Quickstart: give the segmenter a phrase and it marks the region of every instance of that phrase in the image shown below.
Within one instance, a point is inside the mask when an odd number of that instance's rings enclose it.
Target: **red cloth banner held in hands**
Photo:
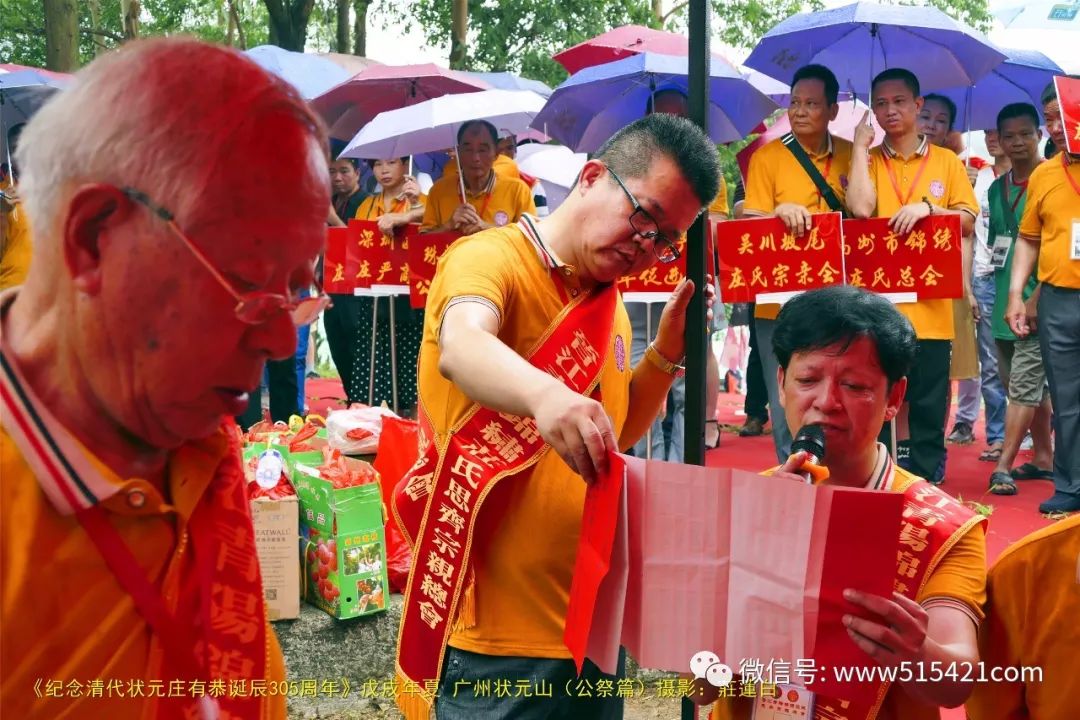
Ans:
[[[793,236],[779,218],[753,218],[721,222],[717,226],[717,242],[719,251],[721,296],[725,303],[754,302],[758,295],[769,293],[788,293],[817,289],[843,283],[844,269],[840,213],[813,214],[810,232],[801,237]]]
[[[919,300],[959,298],[963,296],[963,279],[961,245],[961,224],[959,215],[932,215],[918,222],[910,233],[902,235],[889,228],[888,218],[848,219],[843,221],[844,257],[847,284],[879,293],[915,293]]]
[[[434,278],[438,260],[450,245],[462,236],[458,232],[420,233],[408,243],[407,259],[409,276],[410,300],[412,307],[417,309],[425,307],[428,293],[431,283]]]
[[[1068,153],[1076,155],[1080,153],[1080,80],[1059,76],[1054,79],[1063,124],[1065,129],[1066,149]]]

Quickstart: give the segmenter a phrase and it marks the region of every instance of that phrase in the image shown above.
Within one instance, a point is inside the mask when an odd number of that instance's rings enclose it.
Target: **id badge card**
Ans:
[[[1075,261],[1080,259],[1080,219],[1073,219],[1071,227],[1071,245],[1070,258]]]
[[[814,715],[815,697],[813,692],[797,686],[785,684],[776,684],[776,694],[771,697],[756,696],[752,717],[753,720],[811,720]]]
[[[994,240],[991,250],[991,266],[996,269],[1002,269],[1005,265],[1009,250],[1013,242],[1013,237],[1006,235],[997,235]]]

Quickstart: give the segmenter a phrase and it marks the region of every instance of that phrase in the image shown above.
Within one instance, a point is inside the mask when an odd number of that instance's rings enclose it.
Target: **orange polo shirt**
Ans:
[[[723,174],[719,178],[720,183],[718,192],[713,201],[708,208],[709,214],[720,214],[730,218],[731,212],[728,203],[727,185]]]
[[[819,193],[815,184],[789,149],[777,138],[761,147],[752,154],[749,165],[744,206],[744,216],[771,216],[779,204],[792,203],[804,206],[812,213],[832,212]],[[852,142],[829,135],[827,147],[821,152],[807,152],[808,156],[841,202],[845,201],[847,180],[851,165]],[[774,320],[778,315],[781,305],[774,303],[756,305],[755,317]]]
[[[1077,650],[1080,646],[1080,576],[1080,515],[1075,515],[1029,535],[1008,548],[990,571],[987,616],[980,633],[980,655],[987,668],[1042,668],[1042,679],[1029,678],[977,684],[966,705],[970,720],[1017,720],[1028,718],[1063,720],[1076,717],[1080,701],[1080,673],[1076,670]]]
[[[521,180],[521,175],[519,168],[515,160],[504,155],[498,154],[493,164],[492,168],[497,175],[509,179]],[[456,161],[452,161],[447,163],[443,170],[442,178],[448,177],[456,179],[459,174],[459,169]]]
[[[371,195],[365,198],[358,207],[353,219],[372,220],[376,220],[386,214],[385,205],[383,198],[383,193],[375,195]],[[406,212],[411,209],[408,205],[406,200],[396,202],[393,212]],[[421,194],[418,201],[421,206],[427,205],[427,195]]]
[[[32,254],[32,247],[28,217],[24,203],[16,203],[13,208],[7,211],[0,210],[0,291],[23,283],[28,272]],[[0,183],[0,191],[10,186],[10,182]]]
[[[982,607],[986,600],[986,582],[985,523],[980,523],[966,532],[946,551],[923,584],[914,599],[925,607],[944,605],[956,607],[969,615],[976,626],[984,618]],[[876,720],[940,720],[940,709],[926,704],[909,696],[899,684],[893,684],[887,692]],[[740,697],[717,701],[710,720],[750,720],[754,700]],[[903,492],[917,477],[893,464],[891,477],[884,479],[880,489],[895,492]],[[867,666],[875,662],[867,655]]]
[[[1026,205],[1020,224],[1020,234],[1041,239],[1038,264],[1038,280],[1062,288],[1080,289],[1080,259],[1071,259],[1071,252],[1074,233],[1080,233],[1080,212],[1080,192],[1069,182],[1070,178],[1080,188],[1080,159],[1062,152],[1060,155],[1040,164],[1031,174],[1028,184]]]
[[[522,181],[503,177],[493,172],[486,186],[478,193],[466,192],[467,202],[474,207],[484,222],[498,226],[506,226],[517,222],[523,214],[536,215],[536,208],[531,191]],[[427,197],[421,230],[425,231],[445,225],[461,204],[459,179],[456,174],[451,177],[442,177],[432,187]]]
[[[887,140],[870,151],[870,177],[876,188],[877,204],[875,215],[879,217],[891,217],[905,204],[921,201],[925,197],[939,207],[967,212],[974,218],[979,218],[979,205],[961,160],[952,151],[935,146],[923,139],[911,157],[903,158],[889,146]],[[955,335],[953,316],[953,300],[927,300],[898,304],[897,308],[908,318],[920,340],[952,340]],[[893,186],[889,171],[890,166],[899,191]]]
[[[586,490],[585,483],[555,453],[548,451],[531,470],[500,480],[480,510],[472,545],[475,576],[475,623],[458,618],[448,643],[453,647],[489,655],[567,658],[571,657],[562,639]],[[441,257],[428,299],[423,339],[419,357],[418,392],[437,436],[442,436],[464,417],[473,402],[439,372],[438,334],[444,311],[455,298],[469,297],[490,306],[500,316],[499,340],[524,356],[540,339],[564,306],[555,282],[561,283],[569,295],[581,291],[575,268],[560,264],[554,272],[541,260],[539,251],[518,224],[481,232],[456,243]],[[606,354],[600,380],[601,398],[618,436],[627,417],[632,370],[629,360],[631,329],[621,298],[617,304],[612,344]]]
[[[0,615],[3,619],[0,647],[0,718],[78,720],[85,718],[141,718],[153,720],[162,716],[151,698],[89,697],[91,683],[117,681],[126,692],[129,680],[163,681],[167,690],[170,681],[162,671],[163,648],[75,517],[62,514],[52,504],[5,427],[0,428]],[[183,553],[176,544],[229,447],[223,430],[203,440],[189,443],[172,453],[167,474],[169,503],[152,484],[140,478],[120,478],[85,449],[85,454],[111,486],[99,501],[122,539],[152,581],[156,581],[170,609],[176,608],[181,566],[189,562],[192,552]],[[285,680],[284,660],[274,632],[267,623],[267,681]],[[267,718],[284,718],[286,711],[284,697],[267,697],[263,703]],[[42,678],[41,693],[45,694],[47,681],[61,681],[60,697],[36,697],[34,684]]]

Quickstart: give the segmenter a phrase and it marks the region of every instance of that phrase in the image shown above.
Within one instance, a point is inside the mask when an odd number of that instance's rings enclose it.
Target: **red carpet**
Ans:
[[[983,421],[981,414],[975,430],[976,442],[966,446],[949,445],[946,478],[943,489],[959,500],[976,502],[993,507],[987,529],[988,560],[992,562],[1010,544],[1033,531],[1054,522],[1038,513],[1037,506],[1054,492],[1049,480],[1019,481],[1019,494],[1012,496],[997,496],[987,493],[988,482],[993,463],[978,461],[979,454],[986,448]],[[732,432],[724,432],[720,448],[707,452],[707,465],[732,467],[754,471],[775,465],[776,460],[768,425],[766,435],[745,439]],[[743,396],[736,394],[721,394],[718,406],[718,417],[721,425],[741,427],[745,418],[735,413],[742,410]],[[1016,466],[1031,458],[1030,451],[1022,451],[1016,461]]]

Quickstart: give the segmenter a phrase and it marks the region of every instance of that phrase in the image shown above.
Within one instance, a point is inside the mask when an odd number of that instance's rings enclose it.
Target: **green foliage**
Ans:
[[[557,52],[615,27],[627,24],[657,25],[649,0],[609,0],[603,3],[592,0],[502,0],[498,3],[482,0],[469,0],[467,67],[472,70],[489,71],[507,70],[555,86],[567,77],[565,70],[550,57]],[[434,46],[448,46],[451,29],[451,3],[446,0],[416,0],[403,7],[399,5],[387,12],[388,21],[400,23],[414,21],[419,25],[428,43]]]
[[[730,46],[741,48],[752,48],[766,32],[781,21],[794,14],[819,10],[825,7],[820,0],[714,0],[712,4],[715,19],[719,22],[719,32],[715,38]],[[718,25],[715,21],[714,28]]]
[[[993,16],[989,8],[987,0],[930,0],[917,2],[913,0],[903,0],[898,4],[911,5],[929,5],[937,8],[955,19],[965,23],[977,30],[984,33],[988,32],[991,28]]]

